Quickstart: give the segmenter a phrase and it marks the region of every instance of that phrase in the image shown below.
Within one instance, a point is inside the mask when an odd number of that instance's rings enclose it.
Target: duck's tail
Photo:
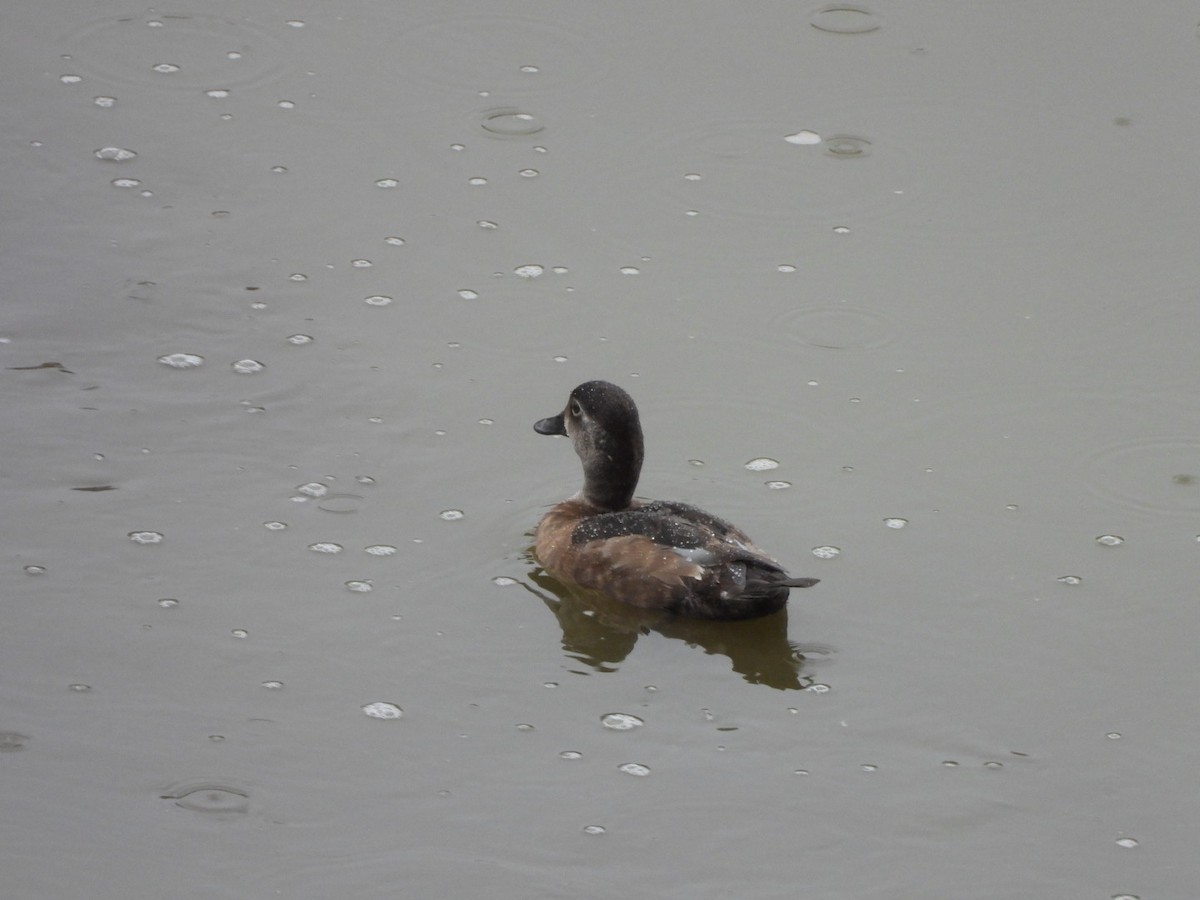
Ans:
[[[812,578],[801,578],[790,578],[775,582],[776,585],[798,588],[805,588],[813,586],[819,583],[820,579]]]

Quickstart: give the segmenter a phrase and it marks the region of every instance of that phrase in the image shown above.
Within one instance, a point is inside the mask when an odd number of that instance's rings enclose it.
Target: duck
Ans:
[[[634,607],[694,618],[725,620],[749,619],[770,615],[785,608],[791,588],[808,588],[820,579],[792,577],[780,563],[755,545],[745,532],[729,522],[688,503],[634,497],[645,452],[639,412],[631,396],[620,386],[596,379],[574,387],[561,413],[537,421],[533,427],[538,434],[570,437],[584,474],[583,489],[548,510],[536,526],[533,551],[542,568],[560,582],[595,591]]]

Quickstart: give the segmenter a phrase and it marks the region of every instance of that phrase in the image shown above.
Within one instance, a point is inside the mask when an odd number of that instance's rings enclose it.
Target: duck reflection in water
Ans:
[[[732,669],[750,683],[761,684],[780,690],[802,690],[815,682],[809,670],[822,663],[832,651],[828,646],[796,643],[787,639],[787,608],[769,616],[739,621],[717,621],[687,618],[661,611],[641,610],[593,591],[581,590],[563,584],[538,567],[529,574],[534,586],[524,585],[554,613],[562,631],[562,647],[567,656],[594,672],[614,672],[631,653],[639,638],[654,633],[700,648],[707,654],[729,658]]]

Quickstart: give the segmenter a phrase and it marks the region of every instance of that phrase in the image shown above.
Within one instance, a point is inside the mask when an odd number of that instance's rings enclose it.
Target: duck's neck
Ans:
[[[614,449],[614,452],[598,452],[593,454],[585,467],[582,497],[590,505],[602,511],[620,511],[628,508],[635,492],[644,455],[639,441],[634,445],[628,445]]]

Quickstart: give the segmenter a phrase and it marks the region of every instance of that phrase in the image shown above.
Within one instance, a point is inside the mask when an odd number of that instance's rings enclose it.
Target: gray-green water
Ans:
[[[0,862],[5,898],[721,897],[1189,898],[1196,890],[1200,486],[1198,383],[1200,17],[1191,3],[541,3],[213,2],[165,7],[55,0],[3,13],[4,137],[0,344],[6,425],[0,457],[5,529],[0,574]],[[645,622],[555,593],[526,555],[529,529],[580,477],[573,453],[530,428],[587,378],[615,380],[639,400],[648,443],[640,494],[693,501],[736,522],[816,588],[794,593],[788,619],[722,626]]]

